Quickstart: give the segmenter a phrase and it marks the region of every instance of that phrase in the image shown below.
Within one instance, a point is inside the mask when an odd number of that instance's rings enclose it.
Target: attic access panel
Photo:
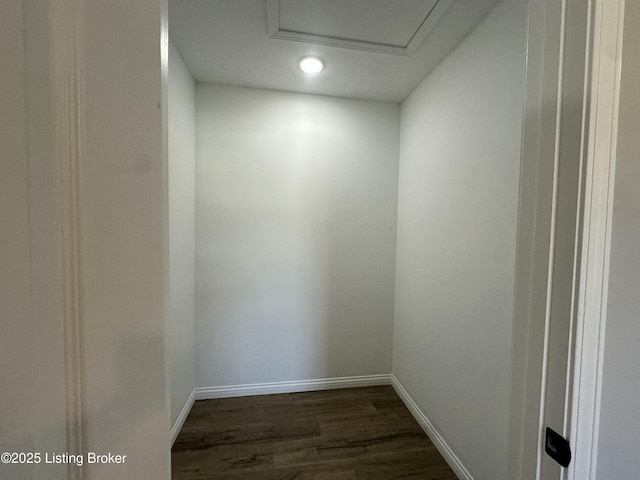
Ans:
[[[399,55],[408,56],[415,52],[449,7],[454,0],[266,0],[268,34],[270,38]]]

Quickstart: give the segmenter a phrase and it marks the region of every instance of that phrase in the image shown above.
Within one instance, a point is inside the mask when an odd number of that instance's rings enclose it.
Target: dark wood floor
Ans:
[[[458,480],[454,474],[390,386],[360,388],[197,401],[189,415],[174,445],[172,452],[172,480],[286,480],[391,480],[395,479]]]

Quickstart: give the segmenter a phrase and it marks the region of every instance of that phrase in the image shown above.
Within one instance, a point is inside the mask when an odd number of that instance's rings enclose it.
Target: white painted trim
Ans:
[[[542,233],[547,234],[553,206],[548,204],[553,192],[543,186],[551,176],[543,170],[552,156],[550,146],[558,146],[557,132],[551,133],[560,118],[549,118],[564,101],[571,107],[577,107],[576,99],[582,97],[582,125],[579,157],[580,162],[579,193],[576,209],[577,213],[571,320],[568,347],[563,434],[570,440],[574,458],[569,468],[560,474],[564,480],[593,480],[596,451],[599,383],[606,297],[609,228],[615,147],[615,124],[618,93],[615,84],[619,77],[623,0],[553,0],[546,2],[531,0],[529,4],[528,61],[523,144],[523,179],[538,177],[537,187],[522,181],[519,215],[518,264],[514,329],[510,433],[509,478],[515,480],[540,479],[544,448],[542,430],[546,405],[544,373],[546,369],[545,350],[547,342],[545,335],[541,304],[548,301],[551,290],[545,287],[551,280],[535,273],[553,254]],[[573,77],[584,77],[583,82],[557,83],[562,76],[562,61],[555,67],[546,65],[545,60],[563,59],[570,60],[584,54],[584,66],[573,65]],[[557,93],[555,109],[551,101],[553,93]]]
[[[309,44],[319,45],[378,53],[390,54],[402,56],[408,56],[410,55],[406,47],[397,46],[371,42],[367,42],[349,39],[344,39],[328,36],[311,34],[278,29],[269,39],[275,39],[291,41]]]
[[[178,416],[171,429],[170,436],[170,445],[173,446],[177,437],[185,422],[195,402],[196,398],[196,389],[194,388],[185,402]]]
[[[591,67],[590,115],[586,141],[586,179],[584,203],[583,241],[579,285],[578,309],[576,322],[574,380],[571,405],[570,436],[573,441],[574,459],[569,468],[568,480],[595,480],[597,455],[606,314],[612,214],[620,90],[624,12],[624,2],[617,0],[596,0],[594,13],[593,52]]]
[[[80,271],[81,260],[80,171],[81,160],[84,153],[85,117],[84,75],[82,56],[84,2],[77,0],[53,0],[50,6],[51,64],[52,80],[51,84],[52,98],[52,139],[58,198],[57,212],[62,242],[61,247],[62,279],[61,284],[65,340],[64,348],[65,362],[66,423],[67,448],[69,452],[86,452],[86,440],[84,430],[84,383],[83,334],[82,287]],[[74,465],[68,468],[69,479],[84,478],[83,468]]]
[[[286,30],[280,28],[280,0],[266,0],[267,32],[269,38],[305,43],[366,51],[404,56],[410,56],[417,50],[431,31],[446,12],[454,0],[438,0],[426,16],[411,38],[406,46],[391,45],[382,43],[362,41],[351,39]]]
[[[387,385],[391,384],[391,375],[387,374],[371,375],[317,379],[293,381],[222,386],[206,387],[199,387],[195,389],[196,400],[221,398],[228,398],[246,396],[301,392],[346,388]]]
[[[271,37],[276,34],[279,30],[279,20],[280,4],[279,0],[266,0],[267,33],[268,37]]]
[[[509,429],[509,463],[508,474],[510,480],[529,480],[537,478],[540,422],[542,412],[544,359],[547,303],[552,234],[551,221],[553,209],[555,162],[549,161],[557,155],[556,147],[560,69],[563,0],[544,1],[530,0],[528,6],[525,87],[517,238],[512,351]]]
[[[412,55],[422,44],[428,35],[441,19],[452,4],[454,0],[439,0],[434,6],[413,36],[405,48],[407,55]]]
[[[390,375],[391,379],[391,385],[435,446],[459,478],[461,480],[474,480],[474,478],[461,461],[439,432],[433,425],[426,415],[403,387],[394,375]]]

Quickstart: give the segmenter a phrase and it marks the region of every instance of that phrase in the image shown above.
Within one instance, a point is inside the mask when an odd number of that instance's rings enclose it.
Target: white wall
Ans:
[[[195,386],[195,335],[194,331],[195,289],[194,285],[195,233],[195,197],[196,127],[195,83],[173,43],[170,43],[169,60],[168,110],[169,120],[168,128],[169,166],[169,298],[168,331],[171,401],[171,425],[175,423],[182,408]]]
[[[597,460],[597,480],[609,480],[637,478],[640,471],[640,415],[638,411],[640,404],[640,180],[640,162],[638,158],[640,150],[640,58],[637,53],[640,46],[640,4],[636,2],[626,2],[625,17],[619,124],[613,216],[609,281],[600,424]]]
[[[391,367],[399,105],[300,94],[197,84],[196,295],[197,385],[210,386],[388,373]]]
[[[510,367],[521,127],[523,95],[526,1],[508,0],[500,4],[402,104],[401,123],[394,352],[393,373],[474,477],[478,479],[507,479],[507,447],[510,387]]]

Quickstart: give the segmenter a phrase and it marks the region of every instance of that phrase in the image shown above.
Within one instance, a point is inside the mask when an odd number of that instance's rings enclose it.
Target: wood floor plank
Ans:
[[[199,401],[195,403],[172,449],[172,479],[177,480],[390,480],[396,479],[457,480],[455,475],[391,387],[385,386]]]

